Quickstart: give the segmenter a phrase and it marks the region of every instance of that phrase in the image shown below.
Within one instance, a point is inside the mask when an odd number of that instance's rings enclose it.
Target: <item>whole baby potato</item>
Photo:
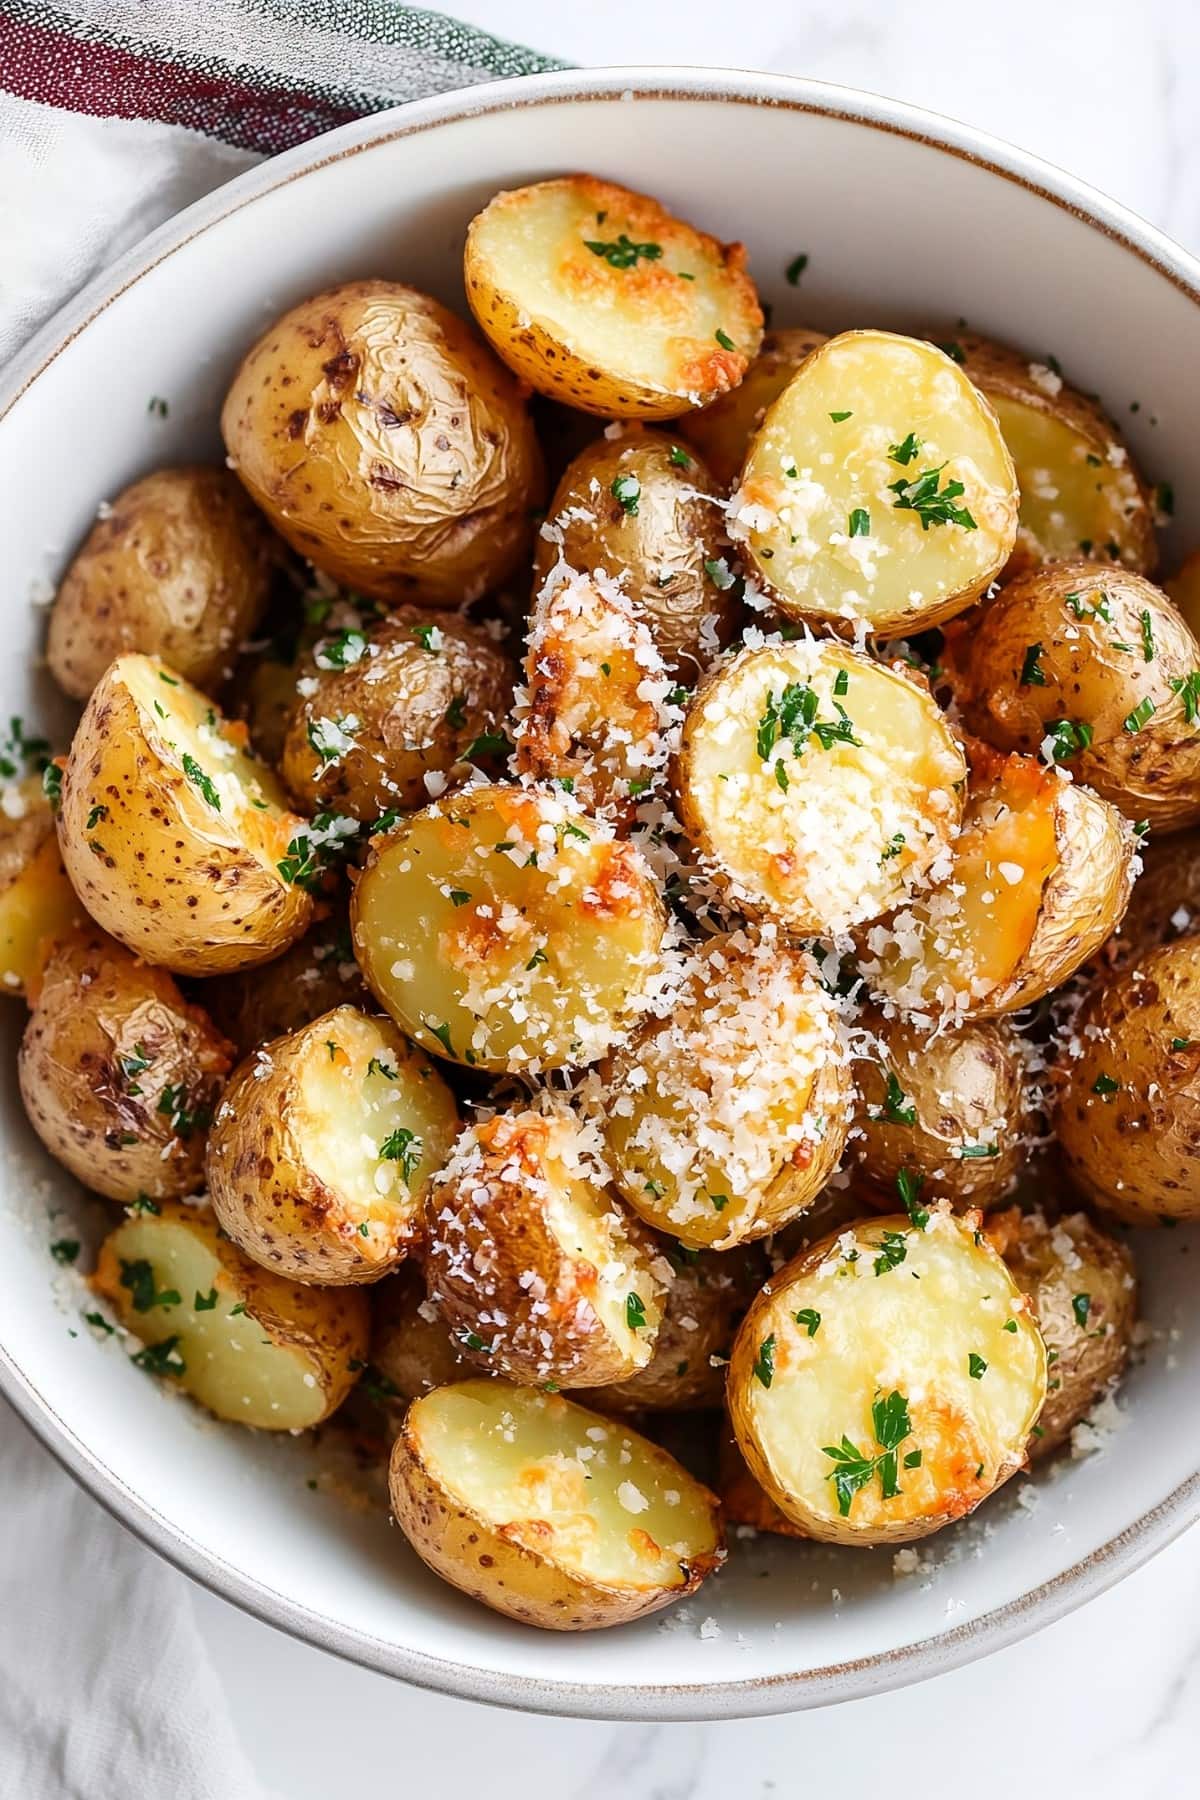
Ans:
[[[85,700],[111,662],[128,651],[158,656],[200,687],[214,686],[229,672],[241,641],[252,633],[266,608],[278,542],[233,475],[224,469],[195,466],[159,470],[126,487],[97,521],[67,571],[50,616],[47,661],[58,684],[72,697]]]
[[[455,606],[506,580],[528,553],[532,511],[542,501],[542,458],[519,384],[459,319],[430,297],[395,282],[366,280],[341,284],[293,307],[250,349],[223,404],[222,429],[233,465],[248,491],[291,545],[327,574],[381,600]]]
[[[349,925],[344,910],[323,920],[283,955],[247,971],[207,979],[193,991],[220,1029],[233,1043],[240,1059],[269,1041],[294,1031],[337,1006],[363,1007],[367,1004],[367,991],[356,963],[349,935]]]

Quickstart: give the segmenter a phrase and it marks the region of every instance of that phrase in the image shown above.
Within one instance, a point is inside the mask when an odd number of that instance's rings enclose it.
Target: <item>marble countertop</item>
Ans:
[[[547,1782],[565,1800],[715,1800],[718,1795],[860,1794],[908,1778],[936,1797],[968,1787],[974,1800],[991,1800],[1035,1779],[1040,1792],[1086,1791],[1090,1800],[1174,1800],[1194,1791],[1200,1746],[1200,1532],[1193,1532],[1122,1586],[1031,1640],[926,1685],[814,1714],[714,1726],[590,1724],[504,1714],[404,1688],[291,1642],[197,1589],[194,1602],[241,1735],[268,1789],[289,1800],[321,1800],[371,1784],[454,1800],[479,1792],[514,1800]],[[812,76],[893,95],[983,127],[1065,166],[1146,215],[1186,244],[1200,247],[1200,9],[1193,0],[1021,0],[967,0],[936,10],[862,0],[480,0],[447,1],[473,23],[581,63],[678,63],[751,66]]]

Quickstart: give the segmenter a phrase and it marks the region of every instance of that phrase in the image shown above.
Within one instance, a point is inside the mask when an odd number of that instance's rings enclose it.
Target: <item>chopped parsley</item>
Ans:
[[[885,1231],[879,1246],[880,1253],[874,1260],[874,1272],[877,1277],[897,1267],[905,1261],[907,1256],[906,1235],[902,1232]]]
[[[168,1118],[173,1132],[179,1139],[187,1140],[195,1130],[206,1130],[211,1123],[212,1118],[211,1107],[204,1102],[190,1107],[186,1084],[180,1083],[163,1087],[156,1109],[157,1113]]]
[[[212,780],[190,753],[184,752],[182,759],[182,767],[187,778],[199,791],[207,804],[218,813],[221,809],[220,797]]]
[[[98,804],[91,808],[86,821],[86,829],[91,832],[101,820],[107,818],[109,814],[109,810],[106,805]]]
[[[900,831],[895,832],[880,856],[880,864],[885,864],[899,855],[904,847],[906,842],[905,834]]]
[[[1173,487],[1169,482],[1164,481],[1157,484],[1153,491],[1157,510],[1165,517],[1172,517],[1174,513],[1175,499]]]
[[[903,466],[910,464],[918,454],[922,446],[922,441],[911,431],[901,443],[890,445],[888,452],[889,459]]]
[[[426,652],[430,654],[437,654],[440,648],[441,638],[440,628],[431,623],[424,623],[411,627],[412,635]]]
[[[48,762],[42,773],[42,783],[43,791],[53,813],[57,813],[61,804],[61,793],[63,770],[57,763]]]
[[[970,1352],[968,1359],[968,1369],[971,1379],[980,1380],[989,1367],[987,1361],[976,1352]]]
[[[448,1023],[435,1026],[427,1020],[422,1021],[433,1034],[441,1043],[448,1057],[454,1055],[451,1039],[450,1027]]]
[[[711,1194],[708,1196],[715,1211],[719,1213],[729,1204],[729,1195],[723,1194]]]
[[[958,1147],[956,1154],[960,1159],[989,1159],[998,1157],[1000,1153],[998,1144],[991,1143],[965,1144]]]
[[[635,1291],[627,1294],[625,1311],[627,1328],[634,1331],[645,1329],[647,1321],[644,1303],[639,1295]]]
[[[74,1264],[77,1259],[81,1247],[79,1241],[65,1238],[53,1242],[50,1246],[50,1253],[56,1262],[65,1267]]]
[[[948,480],[945,486],[939,489],[939,480],[947,464],[943,463],[935,468],[929,469],[912,479],[902,478],[888,485],[889,490],[897,495],[893,508],[915,511],[920,518],[923,531],[934,525],[954,524],[970,530],[976,529],[976,522],[969,510],[956,504],[966,490],[959,480]]]
[[[366,652],[367,640],[363,632],[352,629],[343,629],[319,645],[314,653],[314,660],[319,668],[326,670],[343,670],[359,662]]]
[[[901,1169],[895,1179],[900,1198],[910,1222],[918,1229],[924,1230],[928,1224],[930,1215],[928,1211],[919,1206],[920,1191],[924,1184],[924,1177],[913,1173],[907,1169]]]
[[[176,1289],[158,1290],[152,1265],[145,1259],[129,1260],[121,1259],[119,1266],[119,1282],[130,1292],[132,1308],[139,1313],[145,1313],[155,1308],[181,1305],[180,1295]]]
[[[146,1346],[130,1358],[135,1366],[155,1375],[169,1375],[177,1377],[186,1372],[186,1364],[178,1348],[180,1340],[177,1335],[172,1335],[159,1343]]]
[[[457,909],[470,902],[472,897],[469,891],[460,889],[451,889],[448,894],[453,906]]]
[[[1148,696],[1142,699],[1123,721],[1123,729],[1131,735],[1135,735],[1141,731],[1157,710],[1152,699]]]
[[[753,1375],[765,1389],[770,1389],[774,1378],[776,1341],[775,1334],[771,1333],[760,1343],[757,1357],[753,1365]]]
[[[1195,724],[1200,716],[1200,671],[1192,671],[1185,677],[1172,679],[1170,684],[1174,692],[1182,697],[1184,708],[1185,722]]]
[[[133,1054],[118,1056],[117,1062],[128,1093],[132,1096],[139,1095],[142,1090],[136,1084],[136,1078],[150,1068],[154,1059],[148,1055],[145,1046],[140,1042],[135,1044]]]
[[[841,423],[853,416],[853,412],[849,409],[844,411],[833,411],[829,413],[830,420],[835,423]]]
[[[1077,591],[1064,596],[1064,603],[1076,619],[1082,621],[1089,618],[1098,618],[1107,623],[1113,623],[1107,594],[1101,590],[1090,603],[1085,601]]]
[[[679,445],[671,444],[668,458],[671,465],[681,468],[690,468],[692,460],[686,452]]]
[[[197,1290],[194,1297],[193,1310],[197,1312],[215,1310],[217,1303],[217,1291],[215,1287],[210,1289],[207,1295],[201,1293]]]
[[[458,730],[466,723],[466,701],[464,695],[456,694],[452,698],[444,716],[444,722],[452,729]]]
[[[864,508],[855,508],[850,513],[848,523],[848,534],[850,538],[859,537],[865,537],[870,535],[870,521],[869,514]]]
[[[1046,740],[1049,745],[1052,761],[1059,765],[1066,763],[1090,746],[1093,736],[1093,728],[1084,722],[1064,718],[1047,723]]]
[[[965,364],[966,360],[965,353],[960,345],[955,341],[936,342],[935,346],[960,366]]]
[[[1093,1083],[1091,1091],[1098,1096],[1107,1099],[1120,1090],[1121,1083],[1106,1073],[1100,1073]]]
[[[611,484],[610,492],[620,505],[625,515],[630,517],[637,516],[641,492],[640,482],[635,474],[616,475]]]
[[[1143,610],[1140,615],[1141,633],[1143,652],[1143,660],[1148,663],[1154,660],[1156,653],[1152,617],[1149,610]]]
[[[586,248],[614,269],[622,270],[635,267],[639,260],[654,261],[661,259],[663,253],[661,245],[652,241],[637,243],[632,240],[622,231],[614,241],[584,240]]]
[[[377,1074],[389,1081],[395,1081],[398,1077],[398,1072],[395,1068],[375,1056],[369,1060],[366,1073],[368,1077],[372,1074]]]
[[[830,750],[836,742],[857,745],[861,742],[853,734],[852,722],[837,700],[834,705],[839,717],[837,721],[820,721],[817,717],[820,702],[817,693],[805,684],[788,683],[778,700],[773,691],[768,693],[765,709],[757,727],[756,746],[760,760],[769,760],[777,741],[789,741],[795,756],[801,757],[810,737],[815,737],[823,749]]]
[[[909,1126],[915,1125],[917,1120],[916,1107],[907,1100],[907,1096],[894,1072],[889,1071],[886,1080],[885,1096],[883,1106],[873,1117],[877,1121]]]
[[[1072,1299],[1072,1310],[1077,1325],[1082,1329],[1087,1326],[1091,1304],[1091,1297],[1089,1293],[1076,1293]]]
[[[839,1446],[825,1446],[822,1452],[836,1464],[828,1477],[834,1484],[839,1514],[843,1517],[849,1516],[855,1495],[878,1474],[882,1497],[887,1500],[900,1494],[898,1449],[913,1434],[906,1398],[894,1389],[887,1397],[874,1400],[872,1407],[873,1428],[879,1452],[868,1456],[844,1435]],[[915,1450],[905,1456],[905,1467],[917,1467],[920,1463],[920,1450]]]
[[[715,340],[721,347],[727,351],[734,351],[736,347],[733,341],[722,329],[718,328],[715,333]]]
[[[506,755],[511,747],[509,740],[502,731],[489,731],[480,734],[470,743],[462,754],[463,759],[472,762],[483,758]]]
[[[390,1134],[380,1146],[379,1153],[380,1160],[398,1162],[405,1184],[411,1185],[412,1177],[422,1160],[423,1147],[421,1138],[409,1129],[400,1126]]]
[[[107,1335],[113,1335],[115,1328],[98,1310],[82,1314],[84,1321],[95,1328],[100,1330]]]
[[[798,1311],[794,1316],[795,1322],[807,1329],[807,1335],[811,1338],[815,1336],[821,1322],[821,1313],[811,1308],[805,1308]]]
[[[787,265],[785,271],[785,278],[788,284],[794,287],[798,285],[803,274],[809,263],[809,255],[805,253],[798,253]]]
[[[1025,687],[1033,686],[1046,687],[1046,677],[1040,665],[1040,660],[1043,654],[1044,646],[1040,641],[1027,647],[1024,657],[1018,685]]]

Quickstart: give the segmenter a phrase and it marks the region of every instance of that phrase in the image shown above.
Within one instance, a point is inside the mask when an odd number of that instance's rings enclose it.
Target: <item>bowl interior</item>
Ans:
[[[1055,177],[969,155],[915,114],[800,83],[756,77],[634,75],[540,78],[415,107],[335,134],[203,202],[119,272],[115,291],[38,370],[0,418],[0,488],[7,496],[3,710],[47,726],[63,743],[71,721],[38,668],[47,591],[104,499],[138,474],[169,461],[219,455],[218,403],[242,351],[283,307],[326,283],[368,274],[400,278],[463,308],[459,269],[465,223],[496,188],[579,167],[652,192],[717,235],[743,239],[776,324],[952,326],[959,319],[1063,363],[1073,382],[1099,393],[1129,435],[1150,479],[1171,478],[1179,501],[1172,548],[1182,553],[1200,534],[1192,410],[1178,372],[1200,349],[1200,312],[1182,256],[1090,221],[1054,194]],[[1146,1314],[1157,1333],[1124,1392],[1124,1425],[1105,1452],[1015,1483],[972,1521],[919,1547],[921,1568],[898,1579],[891,1554],[740,1540],[727,1571],[687,1606],[634,1627],[567,1640],[506,1622],[464,1601],[425,1572],[381,1513],[357,1510],[306,1485],[318,1459],[306,1443],[278,1443],[217,1426],[161,1390],[81,1323],[86,1291],[47,1254],[52,1238],[96,1235],[110,1210],[84,1199],[31,1140],[11,1078],[0,1100],[5,1159],[0,1175],[0,1372],[8,1390],[76,1471],[155,1544],[231,1597],[326,1646],[447,1690],[562,1711],[708,1717],[793,1706],[889,1685],[1010,1637],[1097,1587],[1184,1523],[1178,1490],[1196,1481],[1194,1439],[1178,1427],[1200,1380],[1200,1339],[1184,1333],[1197,1232],[1139,1234]],[[22,1021],[13,1004],[0,1022],[9,1069]],[[784,271],[801,250],[810,260],[797,288]]]

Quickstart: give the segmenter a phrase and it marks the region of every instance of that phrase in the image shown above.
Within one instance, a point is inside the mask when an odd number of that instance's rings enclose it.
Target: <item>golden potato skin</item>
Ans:
[[[471,222],[465,243],[464,278],[469,304],[482,330],[505,362],[537,391],[581,411],[618,419],[667,419],[705,405],[736,386],[760,347],[763,317],[741,244],[724,244],[672,216],[654,199],[588,175],[577,174],[497,194]],[[649,248],[649,254],[620,257],[621,240]],[[515,264],[507,254],[509,238],[520,250]]]
[[[0,809],[0,990],[17,996],[25,994],[40,965],[42,942],[47,938],[58,937],[85,920],[85,913],[66,875],[57,841],[54,815],[40,776],[30,776],[3,789],[4,804]]]
[[[145,964],[93,926],[80,927],[47,946],[45,961],[30,990],[32,1009],[18,1056],[18,1079],[28,1118],[49,1151],[87,1188],[128,1204],[142,1194],[156,1200],[191,1194],[203,1187],[206,1131],[234,1052],[202,1009],[185,1001],[171,975]]]
[[[320,640],[313,649],[315,692],[297,695],[282,749],[281,774],[299,810],[310,814],[330,810],[367,822],[390,810],[421,807],[447,783],[466,778],[474,767],[496,771],[507,753],[502,726],[513,697],[514,669],[485,631],[452,614],[405,607],[367,631],[342,630]]]
[[[421,1409],[437,1397],[414,1401],[392,1449],[389,1484],[394,1518],[416,1552],[435,1573],[486,1606],[520,1621],[548,1629],[587,1630],[631,1622],[692,1593],[726,1559],[718,1502],[662,1450],[627,1430],[623,1438],[665,1476],[668,1471],[680,1489],[697,1494],[710,1510],[709,1545],[679,1561],[680,1584],[669,1586],[606,1583],[565,1566],[556,1559],[555,1528],[536,1517],[497,1522],[459,1501],[430,1468],[421,1443]],[[559,1396],[538,1395],[535,1404],[572,1410],[583,1429],[591,1418],[597,1430],[611,1423]],[[501,1383],[498,1404],[504,1403],[504,1391],[523,1400],[530,1392]],[[460,1385],[464,1392],[492,1386],[474,1382]]]
[[[513,575],[527,550],[543,480],[540,450],[518,384],[459,319],[431,298],[396,283],[367,279],[335,287],[293,307],[248,351],[224,404],[221,427],[234,468],[250,494],[293,547],[333,578],[385,602],[456,606]]]
[[[1049,1221],[1041,1212],[1024,1214],[1012,1209],[989,1219],[985,1233],[1034,1305],[1048,1352],[1047,1397],[1030,1442],[1029,1455],[1035,1460],[1062,1446],[1097,1401],[1118,1381],[1127,1365],[1137,1313],[1137,1288],[1133,1259],[1128,1249],[1077,1211]]]
[[[174,1357],[162,1370],[219,1418],[260,1429],[293,1431],[315,1426],[337,1409],[356,1383],[366,1358],[369,1316],[365,1295],[357,1291],[305,1287],[258,1266],[225,1236],[208,1206],[165,1201],[156,1214],[139,1213],[125,1220],[103,1242],[91,1284],[127,1329],[148,1345],[178,1344]],[[178,1278],[178,1304],[152,1303],[139,1309],[137,1283],[129,1279],[138,1261],[150,1263],[156,1291]],[[282,1368],[289,1378],[282,1396],[263,1375],[264,1368]],[[257,1368],[259,1393],[247,1395],[249,1365]],[[185,1283],[181,1264],[184,1259],[197,1278]],[[166,1262],[159,1247],[170,1242],[174,1256]]]
[[[1194,550],[1185,559],[1173,575],[1163,583],[1164,590],[1180,612],[1194,636],[1200,639],[1200,552]]]
[[[247,968],[280,954],[305,932],[313,916],[313,900],[304,887],[287,882],[279,866],[301,821],[287,810],[268,768],[237,752],[236,733],[197,691],[155,659],[131,655],[114,661],[94,689],[79,724],[63,774],[58,829],[60,849],[72,885],[96,922],[149,961],[182,974],[205,975]],[[237,785],[217,809],[208,796],[215,778]]]
[[[156,655],[201,687],[215,686],[229,671],[242,640],[252,634],[266,607],[279,544],[232,474],[224,469],[198,466],[158,470],[127,487],[96,522],[63,579],[50,618],[46,660],[57,682],[72,698],[86,699],[112,660],[130,651]]]
[[[1200,930],[1200,831],[1190,831],[1159,838],[1152,835],[1141,851],[1143,868],[1135,883],[1130,902],[1116,930],[1099,951],[1094,965],[1100,972],[1122,970],[1140,959],[1145,953],[1182,936],[1191,936]]]
[[[717,1488],[726,1524],[749,1526],[756,1531],[804,1540],[808,1535],[803,1528],[785,1515],[751,1473],[742,1454],[732,1427],[725,1422],[719,1439]]]
[[[732,634],[737,614],[723,511],[716,483],[698,455],[665,432],[630,424],[617,436],[604,435],[578,454],[559,482],[535,546],[534,586],[540,588],[560,558],[582,575],[602,570],[620,586],[646,624],[667,666],[683,680],[692,683]]]
[[[1200,1217],[1200,941],[1186,937],[1152,951],[1108,981],[1096,984],[1072,1024],[1054,1124],[1072,1181],[1084,1197],[1126,1223],[1149,1224]]]
[[[454,1098],[432,1065],[390,1022],[342,1005],[245,1059],[232,1075],[210,1131],[205,1170],[211,1202],[222,1228],[257,1262],[304,1283],[335,1285],[378,1281],[421,1243],[424,1235],[424,1201],[432,1178],[449,1152],[459,1122]],[[401,1120],[416,1161],[384,1156],[381,1147]],[[364,1138],[373,1146],[369,1157],[362,1148]]]
[[[344,904],[277,959],[234,975],[209,978],[192,990],[222,1032],[233,1044],[239,1059],[249,1055],[265,1043],[295,1031],[340,1005],[370,1009],[368,992],[355,961]]]
[[[1064,383],[1058,371],[1003,344],[972,333],[956,332],[947,348],[994,407],[1016,463],[1022,497],[1017,542],[1005,572],[1009,577],[1065,556],[1114,562],[1143,575],[1153,575],[1158,559],[1152,498],[1117,430],[1097,402]],[[1052,538],[1038,525],[1037,510],[1030,500],[1039,478],[1062,476],[1055,460],[1054,438],[1043,435],[1054,426],[1037,422],[1053,422],[1075,437],[1071,460],[1083,462],[1090,512],[1077,513],[1083,494],[1045,496],[1046,502],[1067,516]],[[1026,449],[1031,428],[1036,436]]]
[[[1027,1062],[1023,1040],[1005,1019],[975,1021],[934,1031],[872,1009],[856,1022],[856,1034],[865,1033],[869,1042],[852,1067],[859,1098],[850,1143],[856,1191],[888,1211],[895,1208],[901,1172],[920,1181],[922,1203],[944,1198],[956,1205],[987,1209],[1003,1202],[1027,1157],[1034,1130],[1026,1072]]]
[[[767,408],[779,395],[808,355],[826,341],[826,334],[801,327],[766,331],[760,351],[735,389],[679,421],[678,429],[701,456],[715,480],[726,490],[733,488],[745,459],[749,441],[760,424]]]
[[[422,1272],[411,1260],[370,1290],[372,1318],[370,1363],[395,1391],[393,1398],[406,1403],[434,1389],[490,1373],[487,1354],[473,1354],[465,1341],[468,1334],[453,1331],[427,1293]]]
[[[944,660],[968,729],[1001,750],[1039,754],[1053,724],[1064,719],[1088,727],[1093,735],[1084,749],[1066,745],[1059,756],[1072,773],[1136,822],[1148,820],[1154,829],[1172,830],[1200,822],[1200,645],[1164,593],[1133,572],[1076,561],[1048,565],[1017,578],[968,620],[948,632]]]

